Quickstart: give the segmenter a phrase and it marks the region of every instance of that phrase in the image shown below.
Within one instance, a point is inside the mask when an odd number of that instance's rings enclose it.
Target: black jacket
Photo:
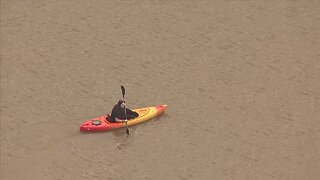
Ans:
[[[138,113],[131,110],[127,108],[126,109],[126,116],[125,113],[125,109],[123,108],[118,104],[117,104],[113,107],[112,112],[110,118],[110,122],[116,122],[115,119],[116,118],[123,119],[121,120],[128,119],[128,120],[131,119],[138,117],[139,115]]]

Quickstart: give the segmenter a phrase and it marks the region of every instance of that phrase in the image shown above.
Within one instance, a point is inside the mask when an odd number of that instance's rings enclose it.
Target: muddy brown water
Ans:
[[[320,2],[316,0],[249,1],[245,0],[189,1],[105,1],[101,0],[87,1],[63,1],[1,0],[1,180],[112,179],[173,179],[219,179],[223,180],[234,179],[252,180],[263,179],[314,180],[319,178],[320,146],[320,43]],[[121,96],[120,85],[125,85],[128,105],[131,109],[168,103],[168,110],[161,116],[145,123],[134,126],[128,138],[124,129],[100,133],[79,133],[79,125],[86,120],[108,113]]]

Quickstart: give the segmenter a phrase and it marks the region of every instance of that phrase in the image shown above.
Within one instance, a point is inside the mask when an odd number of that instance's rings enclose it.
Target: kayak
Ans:
[[[87,121],[80,125],[80,131],[89,131],[93,132],[98,131],[104,131],[125,127],[125,123],[112,123],[108,121],[109,115],[105,116],[100,116]],[[161,114],[167,109],[167,105],[158,105],[158,106],[142,108],[133,110],[139,114],[139,116],[133,119],[127,121],[128,126],[140,123],[151,119]]]

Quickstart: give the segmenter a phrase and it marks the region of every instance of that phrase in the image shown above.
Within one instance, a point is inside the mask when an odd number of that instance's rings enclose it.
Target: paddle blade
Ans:
[[[129,129],[127,127],[126,130],[127,135],[129,135]]]
[[[125,90],[124,86],[121,86],[122,93],[123,99],[125,95]]]

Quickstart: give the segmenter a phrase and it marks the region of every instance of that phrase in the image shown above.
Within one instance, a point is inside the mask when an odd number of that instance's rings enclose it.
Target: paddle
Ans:
[[[123,99],[124,99],[125,94],[125,90],[124,86],[121,86],[121,88]],[[129,130],[127,125],[127,121],[125,122],[126,128],[126,132],[128,136],[129,134]],[[125,113],[125,117],[127,120],[126,112],[126,107],[124,107]]]

